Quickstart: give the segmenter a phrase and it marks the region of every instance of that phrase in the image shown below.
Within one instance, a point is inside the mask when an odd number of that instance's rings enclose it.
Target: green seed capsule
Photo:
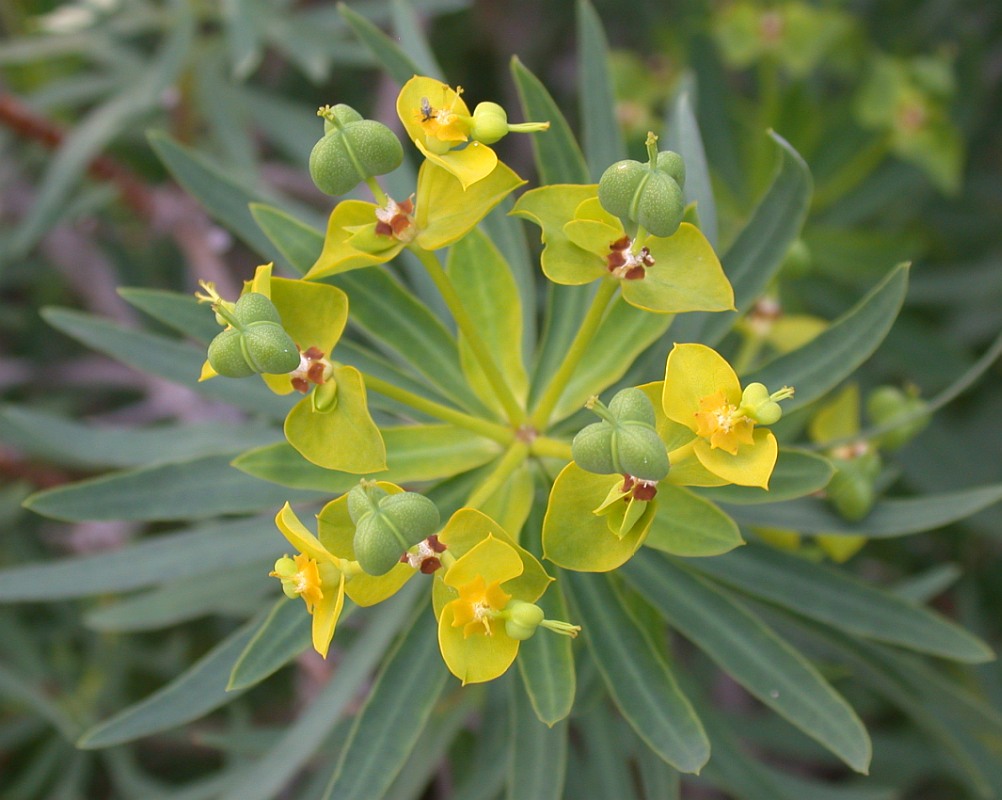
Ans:
[[[211,342],[208,348],[207,358],[210,365],[219,375],[234,378],[242,378],[256,374],[254,367],[245,359],[241,342],[241,331],[231,328],[220,332]]]
[[[496,103],[490,102],[481,102],[476,107],[473,114],[473,122],[470,137],[475,140],[488,145],[495,143],[505,136],[509,130],[507,114],[503,107]]]
[[[832,459],[837,470],[825,490],[828,498],[842,517],[853,522],[863,519],[871,511],[876,499],[875,482],[880,470],[880,460],[878,455],[874,452],[850,460]]]
[[[884,386],[876,389],[868,397],[866,405],[868,418],[877,426],[896,425],[892,429],[881,435],[875,444],[883,450],[895,450],[907,443],[925,428],[929,423],[931,418],[925,402],[915,394],[908,393],[892,386]]]
[[[532,637],[538,628],[539,624],[543,622],[545,616],[542,608],[532,603],[512,599],[507,605],[504,611],[509,615],[505,621],[505,631],[511,638],[524,641]]]
[[[656,419],[650,400],[640,389],[630,388],[617,393],[607,409],[596,403],[596,413],[603,417],[602,421],[586,426],[572,440],[572,458],[582,470],[598,474],[627,474],[644,481],[661,481],[668,473],[670,467],[665,446],[654,426]]]
[[[653,235],[661,237],[671,236],[678,228],[684,216],[685,204],[682,188],[685,178],[685,167],[680,155],[669,151],[657,153],[652,143],[648,145],[651,158],[647,165],[633,160],[622,160],[611,165],[603,174],[599,182],[598,197],[604,209],[615,216],[639,225]]]
[[[403,162],[403,150],[400,141],[390,129],[377,121],[364,119],[348,106],[339,105],[329,110],[325,123],[325,135],[315,145],[309,158],[309,171],[314,182],[323,193],[335,196],[345,194],[363,180],[393,171]]]
[[[270,299],[261,293],[249,292],[242,295],[234,305],[233,314],[237,321],[242,325],[258,322],[269,322],[281,325],[282,321],[280,314]]]
[[[246,326],[242,332],[242,339],[245,356],[256,372],[268,374],[285,374],[297,368],[300,363],[300,355],[295,343],[281,325],[273,322],[254,322]]]
[[[439,526],[440,518],[438,510],[432,501],[420,494],[411,492],[388,494],[378,487],[358,485],[348,493],[349,513],[357,526],[353,542],[356,558],[364,572],[374,576],[384,575],[396,565],[405,551],[434,533]]]

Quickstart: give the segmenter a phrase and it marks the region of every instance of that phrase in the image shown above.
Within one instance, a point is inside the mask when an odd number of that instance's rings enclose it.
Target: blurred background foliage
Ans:
[[[249,446],[277,440],[272,427],[222,401],[99,355],[71,335],[76,317],[42,307],[71,306],[134,327],[142,315],[115,291],[120,285],[193,292],[198,278],[212,280],[231,297],[259,259],[249,247],[217,224],[170,178],[145,137],[148,129],[164,130],[249,191],[320,225],[330,203],[310,184],[305,165],[319,130],[315,107],[344,101],[389,122],[396,90],[333,3],[289,0],[76,0],[0,0],[0,389],[0,569],[87,555],[101,561],[104,577],[92,587],[67,579],[26,598],[0,608],[0,797],[209,797],[281,736],[284,725],[323,691],[331,667],[310,655],[210,718],[123,746],[87,751],[72,746],[80,732],[166,683],[263,608],[273,594],[259,567],[283,547],[273,530],[256,533],[240,522],[212,523],[245,549],[245,560],[225,572],[234,599],[222,606],[199,595],[217,556],[195,550],[170,555],[175,574],[192,577],[158,590],[158,577],[112,555],[127,542],[155,539],[167,524],[103,518],[65,525],[21,508],[30,493],[122,468],[208,454],[226,459]],[[883,346],[858,376],[865,390],[884,383],[915,385],[924,397],[937,395],[990,349],[1002,323],[1002,5],[962,0],[786,3],[595,0],[613,52],[618,117],[634,157],[641,157],[646,130],[659,131],[673,98],[688,90],[697,110],[714,182],[721,244],[733,237],[769,181],[776,153],[762,131],[775,128],[805,157],[817,189],[802,237],[787,259],[779,302],[786,313],[832,319],[900,260],[915,262],[906,308]],[[450,82],[517,107],[507,63],[514,52],[542,79],[577,129],[575,6],[569,1],[372,0],[347,4],[362,19],[393,30],[420,66],[437,62]],[[789,792],[805,777],[841,785],[844,798],[987,798],[1002,782],[999,746],[964,749],[964,731],[949,731],[959,756],[866,688],[847,691],[874,734],[876,754],[870,783],[847,782],[839,764],[772,718],[764,723],[739,689],[722,681],[701,687],[728,716],[735,762],[765,753],[768,772],[785,774]],[[934,604],[997,646],[1000,640],[1000,524],[990,509],[944,531],[870,543],[845,568]],[[891,493],[943,490],[1002,481],[1002,396],[997,365],[889,462],[885,483]],[[475,752],[460,709],[438,722],[437,740],[425,744],[428,763],[393,797],[494,797],[489,771],[436,768],[444,753]],[[995,662],[969,671],[964,681],[1002,713],[1002,675]],[[290,798],[318,796],[331,769],[306,769]],[[732,775],[686,781],[686,797],[714,797],[712,786],[733,786]],[[532,177],[530,145],[513,141],[507,158],[521,175]],[[613,731],[623,726],[602,706],[580,712]],[[187,437],[157,438],[158,425],[189,423]],[[380,627],[347,627],[344,636],[378,636]],[[486,689],[488,711],[507,691],[502,684]],[[345,723],[322,734],[336,747]],[[574,744],[597,759],[598,740]],[[112,593],[152,587],[150,592],[117,599]],[[426,33],[434,58],[411,32]]]

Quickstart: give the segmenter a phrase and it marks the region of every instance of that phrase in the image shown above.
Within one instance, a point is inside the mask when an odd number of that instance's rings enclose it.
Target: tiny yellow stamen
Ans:
[[[303,554],[298,554],[293,558],[285,556],[276,561],[274,570],[269,573],[270,577],[281,579],[283,590],[289,598],[302,597],[306,604],[308,613],[312,614],[315,606],[323,597],[321,579],[318,566],[316,561]]]
[[[743,444],[754,444],[753,432],[755,423],[734,405],[728,402],[722,390],[699,400],[700,410],[695,415],[697,426],[696,434],[709,441],[712,448],[720,448],[733,455],[737,454],[739,446]]]
[[[459,588],[459,598],[449,603],[446,607],[451,609],[453,617],[452,627],[463,627],[465,638],[477,631],[489,636],[493,635],[491,621],[507,604],[512,597],[501,589],[499,580],[487,585],[482,575],[477,575],[475,579]]]

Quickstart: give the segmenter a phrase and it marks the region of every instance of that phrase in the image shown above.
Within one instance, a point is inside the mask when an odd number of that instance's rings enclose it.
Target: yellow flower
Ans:
[[[743,390],[736,374],[727,361],[710,348],[700,344],[676,344],[668,357],[662,393],[662,406],[668,421],[675,424],[673,431],[659,431],[669,444],[672,472],[680,464],[690,485],[718,485],[726,483],[767,488],[778,453],[778,445],[772,432],[756,425],[775,423],[782,415],[778,402],[793,395],[793,390],[786,387],[772,394],[761,384],[753,383]]]
[[[446,170],[458,179],[464,190],[490,174],[499,162],[493,149],[481,142],[471,140],[473,118],[466,104],[461,97],[461,88],[454,90],[440,81],[425,76],[413,76],[402,88],[397,100],[397,113],[408,135],[426,159]]]
[[[284,593],[290,597],[303,597],[308,613],[312,615],[312,641],[315,650],[325,658],[343,607],[345,591],[345,576],[348,566],[343,560],[331,554],[311,532],[303,525],[287,502],[275,517],[276,525],[293,547],[300,551],[294,558],[284,557],[279,559],[270,575],[281,579]]]
[[[436,574],[433,590],[433,601],[438,623],[439,646],[447,666],[464,684],[488,681],[500,676],[510,667],[517,655],[521,641],[531,637],[540,626],[573,637],[580,628],[558,621],[545,619],[541,609],[534,604],[551,580],[537,559],[519,545],[491,518],[474,509],[464,508],[456,512],[439,535],[440,541],[448,547],[447,568]]]

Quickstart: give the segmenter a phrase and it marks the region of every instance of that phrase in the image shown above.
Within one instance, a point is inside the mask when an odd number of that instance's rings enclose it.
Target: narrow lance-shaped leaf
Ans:
[[[273,606],[233,666],[226,689],[231,691],[249,688],[268,677],[308,648],[311,643],[311,617],[304,612],[304,607],[299,603],[282,596]],[[346,602],[340,618],[342,623],[355,606]]]
[[[445,685],[448,674],[439,654],[435,620],[425,604],[418,604],[413,622],[384,665],[357,719],[325,795],[325,800],[363,800],[382,796],[406,761]]]
[[[402,85],[415,74],[422,74],[421,68],[403,49],[371,22],[363,16],[350,8],[345,2],[338,3],[338,10],[345,21],[349,24],[356,35],[385,69],[395,82]]]
[[[509,684],[510,733],[511,743],[509,752],[507,794],[508,800],[560,800],[564,786],[567,763],[569,725],[565,720],[548,728],[537,717],[527,693],[528,689],[514,674]]]
[[[781,504],[728,506],[727,511],[741,524],[760,527],[772,527],[809,534],[861,535],[870,538],[890,538],[939,528],[963,519],[995,504],[1002,500],[1002,483],[958,491],[924,495],[912,498],[881,500],[865,518],[858,522],[848,522],[836,513],[823,501],[813,498],[802,498]]]
[[[596,182],[607,167],[625,157],[625,148],[619,123],[615,114],[616,105],[609,68],[609,50],[601,20],[590,0],[578,0],[576,11],[578,45],[578,95],[580,99],[584,146],[591,179]]]
[[[538,631],[536,635],[522,643],[517,661],[521,678],[521,685],[528,697],[539,721],[551,727],[569,715],[573,707],[576,689],[576,676],[570,637],[550,635],[545,631]],[[560,584],[556,581],[536,603],[544,610],[547,619],[567,620],[571,618]]]
[[[796,390],[794,397],[784,403],[784,413],[789,413],[820,397],[847,377],[875,351],[890,330],[904,300],[908,279],[908,265],[904,264],[895,268],[856,305],[815,338],[796,350],[778,357],[747,377],[745,383],[760,382],[769,387],[791,384]]]
[[[684,90],[679,92],[669,110],[666,122],[666,132],[663,149],[673,150],[682,154],[686,167],[686,180],[684,188],[685,202],[695,202],[700,229],[713,247],[717,247],[717,214],[706,156],[698,123],[693,109],[689,91]]]
[[[591,654],[612,697],[638,736],[662,758],[681,772],[698,773],[709,758],[710,744],[699,720],[686,697],[679,689],[668,667],[652,643],[626,610],[622,599],[605,576],[564,572],[570,597],[580,619]]]
[[[812,618],[856,635],[959,661],[978,663],[993,658],[990,649],[974,636],[938,614],[860,581],[843,572],[767,547],[754,545],[722,558],[689,562],[689,566],[748,594],[780,605],[798,614]]]
[[[867,772],[871,756],[871,744],[865,728],[853,710],[805,658],[754,615],[717,588],[660,556],[641,552],[623,568],[626,577],[644,597],[664,614],[671,625],[701,649],[735,680],[765,704],[837,755],[857,772]]]

